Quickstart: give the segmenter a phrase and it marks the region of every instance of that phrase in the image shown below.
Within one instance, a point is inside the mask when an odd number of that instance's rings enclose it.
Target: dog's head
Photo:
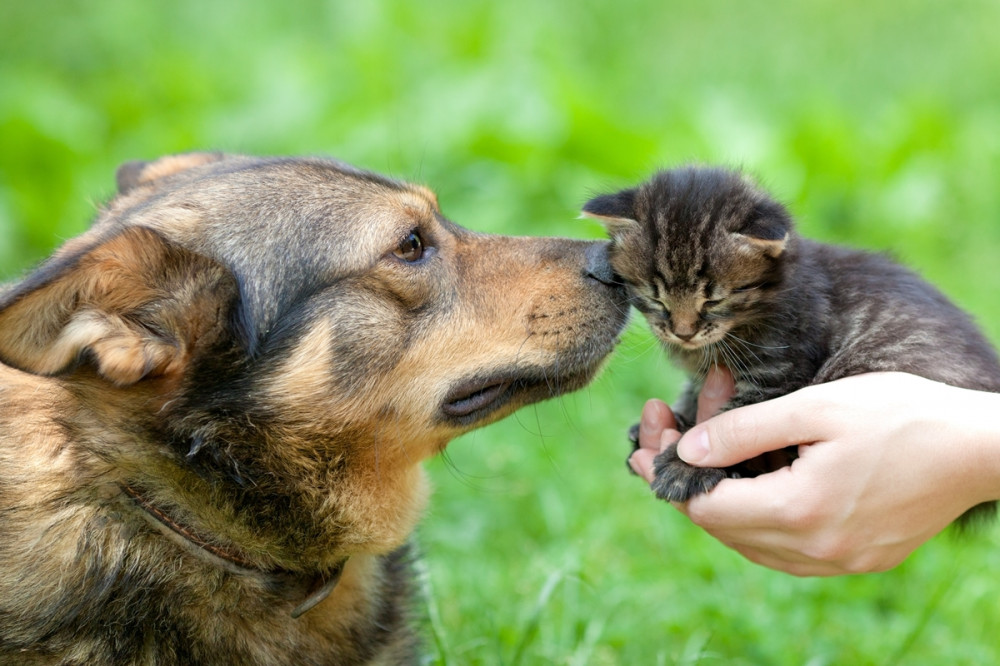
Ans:
[[[401,542],[413,525],[425,494],[417,462],[439,451],[456,435],[497,419],[526,404],[584,386],[613,347],[628,312],[621,289],[611,284],[602,244],[559,239],[498,237],[473,233],[445,220],[431,191],[322,159],[267,159],[192,153],[120,168],[118,194],[86,234],[69,242],[32,275],[0,296],[0,361],[23,371],[52,378],[73,413],[67,424],[116,481],[134,480],[181,505],[264,564],[294,569],[354,552],[380,552]]]

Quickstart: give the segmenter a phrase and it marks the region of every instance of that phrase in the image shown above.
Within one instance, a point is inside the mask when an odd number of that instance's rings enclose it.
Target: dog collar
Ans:
[[[199,535],[196,531],[176,520],[139,490],[125,483],[119,483],[120,488],[126,494],[151,517],[193,545],[241,569],[286,578],[290,577],[301,583],[304,582],[308,592],[304,600],[292,610],[291,617],[298,618],[313,608],[329,596],[338,583],[348,558],[344,558],[328,572],[309,577],[283,569],[267,570],[254,565],[233,550],[224,548]]]

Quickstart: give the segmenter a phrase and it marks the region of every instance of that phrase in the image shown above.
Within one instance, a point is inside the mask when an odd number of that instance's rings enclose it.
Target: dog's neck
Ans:
[[[121,490],[131,498],[147,515],[194,547],[215,557],[228,564],[226,568],[250,574],[266,575],[274,579],[280,585],[303,587],[306,591],[304,600],[292,610],[291,617],[297,618],[312,609],[330,595],[338,583],[347,562],[346,557],[330,570],[320,574],[301,574],[282,569],[269,570],[260,568],[246,559],[235,548],[224,548],[174,517],[165,509],[157,505],[141,490],[125,483],[120,483]]]

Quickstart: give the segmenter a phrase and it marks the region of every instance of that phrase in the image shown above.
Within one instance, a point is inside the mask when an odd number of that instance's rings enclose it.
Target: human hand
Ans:
[[[751,479],[724,479],[714,490],[677,506],[695,523],[754,562],[796,575],[833,575],[890,569],[973,505],[1000,497],[1000,428],[993,422],[1000,405],[1000,395],[959,389],[904,373],[861,375],[808,388],[774,400],[726,412],[692,428],[677,445],[680,456],[693,465],[725,467],[767,451],[798,444],[800,457],[786,468]],[[640,433],[643,451],[674,442],[677,434],[657,408],[664,429],[649,427]]]
[[[678,441],[681,436],[672,410],[662,400],[652,399],[645,403],[639,425],[639,448],[633,453],[628,462],[635,473],[652,483],[655,475],[653,469],[654,459],[665,447]],[[709,370],[698,398],[696,422],[700,423],[716,414],[735,392],[734,380],[730,371],[723,366],[713,365]]]

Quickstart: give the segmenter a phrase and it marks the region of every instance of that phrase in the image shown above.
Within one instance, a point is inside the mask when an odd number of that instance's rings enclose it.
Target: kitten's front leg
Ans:
[[[675,442],[654,458],[654,479],[650,486],[658,498],[667,501],[685,502],[696,494],[710,492],[723,478],[739,476],[726,469],[697,467],[690,465],[679,458],[676,451],[677,446]]]

